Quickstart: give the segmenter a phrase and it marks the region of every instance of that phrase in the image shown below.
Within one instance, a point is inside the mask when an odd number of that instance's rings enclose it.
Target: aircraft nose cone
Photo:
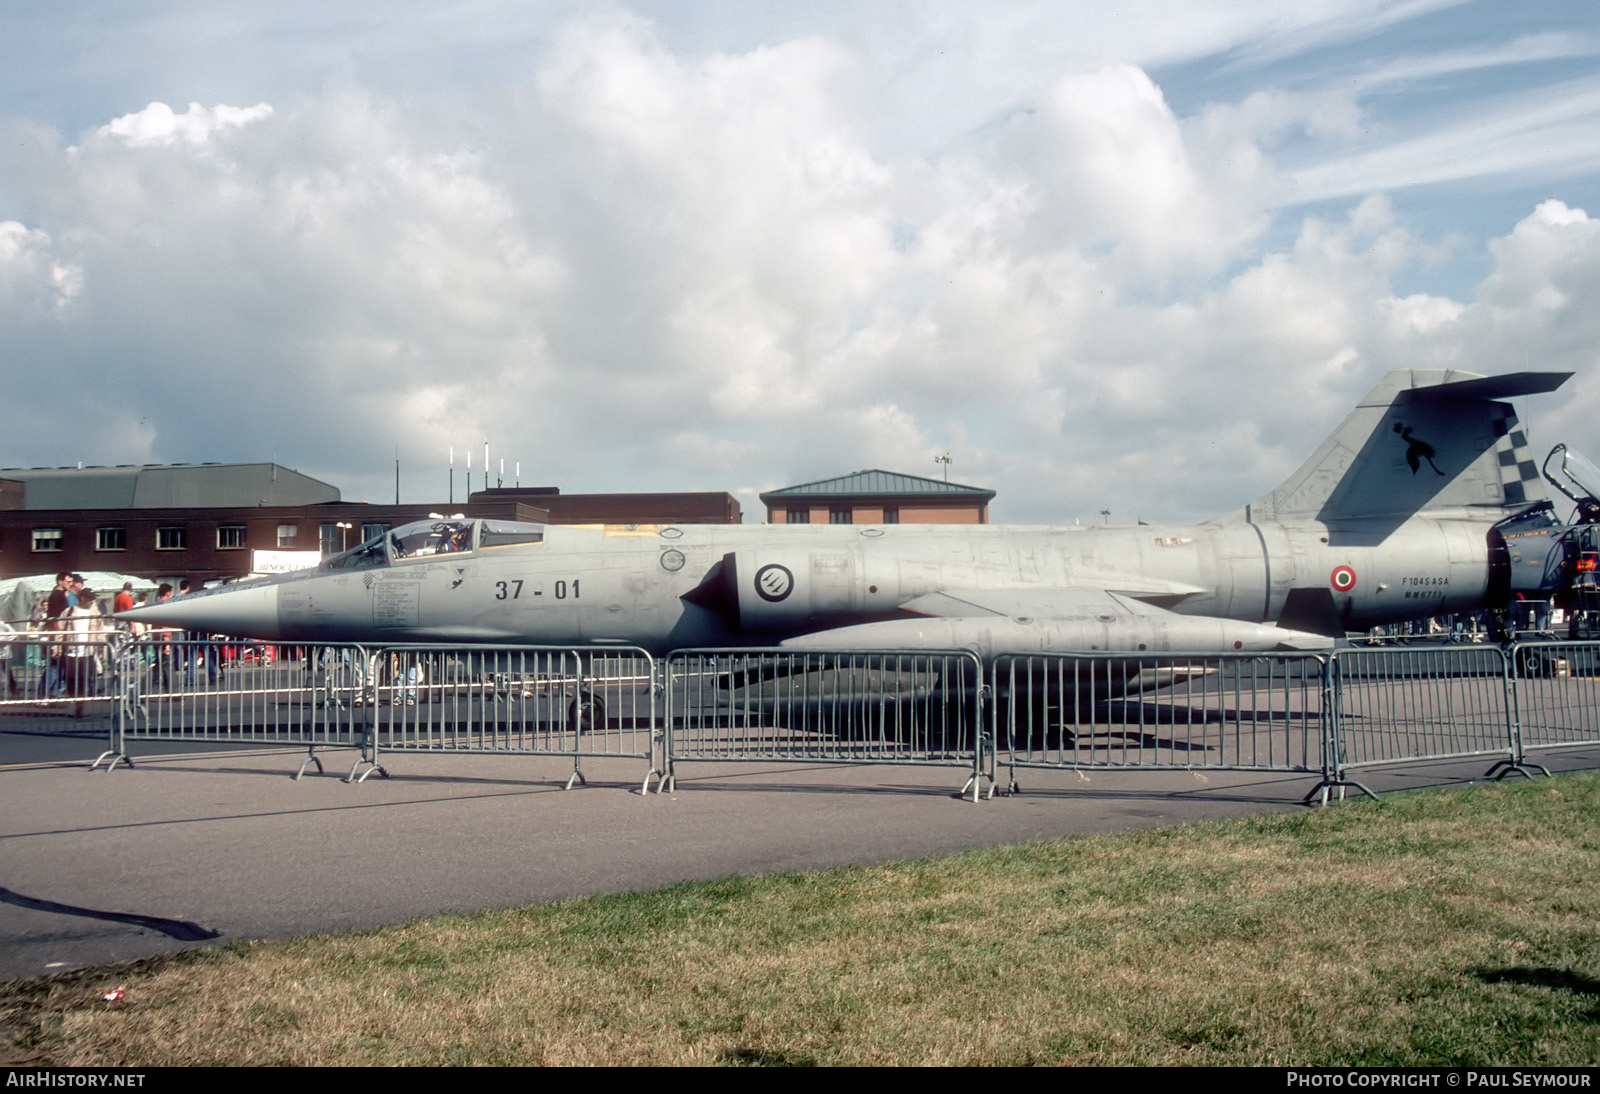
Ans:
[[[274,638],[278,630],[278,586],[274,584],[257,585],[247,583],[200,592],[118,613],[115,618],[146,625],[244,637]]]

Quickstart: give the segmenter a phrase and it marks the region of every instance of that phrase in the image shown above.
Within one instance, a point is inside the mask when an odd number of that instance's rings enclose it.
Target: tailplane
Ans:
[[[1489,377],[1453,370],[1395,370],[1382,379],[1304,465],[1273,491],[1248,506],[1243,515],[1249,521],[1313,519],[1331,525],[1355,521],[1396,526],[1420,511],[1472,507],[1521,511],[1547,498],[1535,462],[1511,404],[1497,400],[1556,390],[1572,374],[1524,372]]]

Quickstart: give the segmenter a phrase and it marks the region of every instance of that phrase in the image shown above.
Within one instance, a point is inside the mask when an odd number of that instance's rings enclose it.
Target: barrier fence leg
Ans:
[[[969,789],[971,792],[970,798],[975,803],[979,801],[982,788],[982,781],[983,777],[978,767],[979,761],[975,753],[974,770],[963,785],[959,794],[963,799],[967,798]],[[994,794],[994,788],[991,782],[987,796],[992,798]],[[978,750],[982,750],[980,745]]]
[[[374,772],[387,780],[391,775],[378,759],[376,742],[369,725],[369,732],[364,736],[361,754],[354,763],[350,772],[343,781],[348,784],[365,782]]]
[[[120,762],[131,768],[135,765],[126,752],[125,721],[137,699],[138,673],[130,669],[130,664],[136,668],[140,665],[138,647],[116,651],[114,655],[111,692],[111,708],[109,714],[107,748],[91,764],[90,771],[95,771],[103,760],[108,774]]]
[[[573,668],[573,675],[575,679],[574,694],[568,709],[568,724],[573,740],[573,769],[563,788],[570,791],[576,784],[588,785],[581,769],[584,736],[587,729],[591,731],[597,727],[603,728],[604,704],[595,699],[590,681],[586,678],[581,660]]]
[[[1347,789],[1353,788],[1376,802],[1381,801],[1379,795],[1359,781],[1351,778],[1339,771],[1330,774],[1325,771],[1322,778],[1302,799],[1302,804],[1309,805],[1317,798],[1320,806],[1328,805],[1332,794],[1336,789],[1340,803],[1345,800]]]
[[[322,763],[315,753],[315,745],[308,745],[308,753],[306,758],[302,761],[293,777],[293,781],[299,781],[303,776],[308,766],[314,763],[319,774],[324,774],[324,768]]]
[[[660,793],[665,784],[665,776],[662,765],[658,765],[656,758],[659,752],[664,752],[664,741],[659,727],[653,726],[651,732],[651,744],[649,758],[646,763],[646,771],[641,786],[641,794],[648,795],[650,791],[650,785],[653,778],[658,781],[657,793]]]
[[[1302,804],[1309,805],[1315,799],[1324,807],[1329,804],[1331,792],[1337,789],[1339,802],[1345,801],[1346,789],[1352,787],[1367,795],[1374,801],[1380,801],[1379,796],[1363,784],[1346,776],[1342,767],[1341,722],[1339,715],[1342,701],[1342,678],[1335,660],[1331,658],[1323,665],[1322,736],[1322,776],[1302,800]]]
[[[368,660],[364,649],[359,655],[369,667],[363,687],[364,700],[358,700],[358,706],[364,705],[365,709],[361,751],[350,772],[343,781],[348,784],[362,783],[376,771],[384,779],[391,777],[389,772],[382,766],[378,756],[377,728],[379,691],[375,660]]]
[[[1522,745],[1520,709],[1520,694],[1516,686],[1513,668],[1518,662],[1517,647],[1513,645],[1511,655],[1503,657],[1503,680],[1507,718],[1507,740],[1510,756],[1495,763],[1483,774],[1485,778],[1493,777],[1497,780],[1516,773],[1531,778],[1534,769],[1550,778],[1550,771],[1543,766],[1527,759]]]
[[[653,705],[653,710],[661,711],[661,716],[653,735],[660,740],[660,763],[655,773],[659,776],[657,784],[657,794],[676,792],[675,771],[673,761],[673,741],[672,726],[676,711],[676,705],[673,701],[670,685],[672,663],[668,661],[663,669],[664,679],[659,679],[655,686],[660,697]],[[644,787],[648,788],[650,776],[647,772]]]
[[[991,704],[987,701],[991,692],[986,686],[979,688],[975,708],[973,760],[973,772],[961,789],[961,796],[965,799],[967,791],[971,790],[971,800],[976,804],[981,798],[994,799],[996,792],[994,739],[987,731],[983,715]],[[987,792],[984,791],[983,784],[986,778],[988,782]],[[985,765],[986,756],[989,762]]]
[[[130,768],[135,766],[131,758],[126,753],[120,739],[120,735],[114,721],[108,733],[108,747],[91,763],[90,772],[96,770],[102,762],[106,763],[105,772],[109,773],[120,763]]]

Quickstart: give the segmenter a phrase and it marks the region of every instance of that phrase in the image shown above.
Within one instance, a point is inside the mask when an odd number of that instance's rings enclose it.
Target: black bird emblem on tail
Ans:
[[[1421,461],[1426,460],[1429,466],[1440,476],[1445,475],[1434,462],[1435,450],[1430,444],[1413,436],[1411,427],[1397,422],[1393,429],[1408,443],[1405,457],[1408,465],[1414,474],[1419,471]]]

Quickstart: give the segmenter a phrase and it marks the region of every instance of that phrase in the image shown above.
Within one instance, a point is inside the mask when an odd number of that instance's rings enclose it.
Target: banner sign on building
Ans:
[[[276,574],[315,567],[321,559],[320,553],[315,551],[253,550],[252,573],[259,574]]]

